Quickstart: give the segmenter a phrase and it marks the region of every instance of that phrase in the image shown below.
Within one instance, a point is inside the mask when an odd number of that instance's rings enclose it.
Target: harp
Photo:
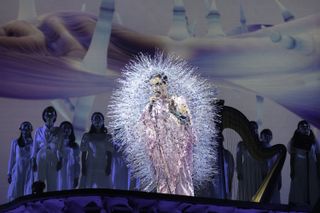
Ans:
[[[244,142],[247,147],[249,152],[254,159],[261,161],[265,161],[275,156],[278,156],[274,164],[260,186],[258,190],[252,198],[251,201],[255,202],[264,203],[269,201],[277,184],[277,180],[281,173],[284,163],[286,156],[286,147],[281,144],[277,144],[267,148],[262,147],[260,143],[251,133],[249,126],[249,120],[245,116],[245,115],[238,110],[229,106],[224,106],[223,101],[219,101],[221,102],[216,104],[220,105],[222,119],[222,123],[220,124],[221,132],[225,129],[231,129],[238,133]]]

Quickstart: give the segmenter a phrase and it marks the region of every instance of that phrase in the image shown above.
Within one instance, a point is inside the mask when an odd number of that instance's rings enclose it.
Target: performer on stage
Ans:
[[[109,108],[110,125],[111,129],[121,129],[116,136],[122,142],[118,144],[123,150],[134,176],[140,179],[141,189],[147,191],[155,191],[162,193],[176,194],[194,196],[194,184],[199,187],[203,182],[212,180],[212,176],[216,171],[214,167],[215,159],[215,141],[210,139],[217,134],[214,122],[216,118],[216,107],[212,104],[215,99],[216,91],[209,83],[194,75],[194,69],[183,60],[172,55],[166,56],[158,52],[155,57],[140,55],[136,61],[132,61],[124,70],[125,78],[120,80],[121,87],[115,92],[112,98],[112,103]]]
[[[147,153],[150,159],[154,169],[155,181],[157,192],[164,193],[188,195],[194,195],[192,179],[192,172],[193,168],[192,161],[192,151],[194,143],[196,142],[195,135],[192,129],[191,121],[188,107],[184,97],[169,96],[167,91],[168,77],[162,73],[151,76],[150,85],[152,87],[153,95],[144,110],[138,125],[141,127],[141,141],[147,149]]]

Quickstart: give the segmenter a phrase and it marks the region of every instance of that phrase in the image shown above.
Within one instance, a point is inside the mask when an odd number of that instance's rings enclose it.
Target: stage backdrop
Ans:
[[[274,135],[272,144],[287,144],[293,134],[299,120],[304,119],[309,120],[317,136],[320,125],[320,73],[320,32],[320,2],[316,0],[282,0],[256,1],[252,0],[196,1],[150,0],[102,0],[41,0],[2,0],[0,10],[0,126],[0,139],[2,147],[0,153],[0,203],[6,203],[7,180],[7,166],[11,140],[18,137],[20,123],[28,119],[36,129],[42,124],[41,113],[46,106],[53,105],[58,111],[58,124],[64,120],[70,120],[77,128],[77,140],[81,140],[81,135],[88,129],[90,114],[95,111],[106,113],[109,98],[116,85],[115,80],[120,76],[122,67],[136,54],[143,52],[151,54],[158,49],[181,56],[197,67],[199,75],[216,85],[220,91],[219,98],[225,100],[225,105],[232,106],[246,115],[248,119],[258,121],[260,130],[270,128]],[[287,157],[282,173],[283,183],[281,193],[282,203],[287,203],[290,182],[289,171],[289,162]],[[236,145],[239,139],[235,132],[225,131],[226,146],[234,155]],[[233,192],[236,196],[236,181]]]

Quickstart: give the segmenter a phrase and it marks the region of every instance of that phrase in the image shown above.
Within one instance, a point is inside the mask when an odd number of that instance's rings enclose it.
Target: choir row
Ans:
[[[33,138],[32,135],[33,128],[30,122],[26,121],[21,124],[19,129],[21,133],[19,137],[12,141],[9,161],[8,166],[8,181],[9,185],[8,194],[8,198],[10,201],[16,198],[27,194],[31,194],[32,190],[32,183],[39,181],[44,182],[46,187],[46,191],[52,191],[78,188],[117,188],[124,189],[128,187],[128,170],[126,165],[119,154],[115,150],[112,144],[112,138],[104,125],[104,117],[102,113],[96,112],[92,114],[90,130],[83,135],[80,146],[76,142],[73,126],[70,122],[66,121],[62,122],[59,127],[54,125],[57,117],[57,114],[54,108],[50,106],[44,110],[42,116],[44,125],[36,129]]]
[[[8,170],[8,200],[32,193],[32,182],[41,181],[46,184],[46,191],[64,190],[78,188],[107,188],[128,189],[130,185],[130,173],[121,155],[113,146],[112,137],[108,132],[104,124],[104,117],[101,112],[92,113],[90,130],[83,135],[80,146],[74,141],[76,140],[72,124],[67,121],[62,122],[59,127],[54,125],[57,117],[55,109],[50,106],[44,110],[42,116],[44,125],[36,129],[33,139],[32,134],[33,128],[30,122],[26,121],[20,125],[20,136],[12,142]],[[289,202],[300,205],[314,205],[319,197],[320,179],[320,173],[319,146],[309,124],[305,121],[301,121],[288,146],[288,151],[291,156],[290,165],[291,184],[289,198]],[[236,166],[232,154],[227,150],[223,150],[225,164],[224,168],[226,192],[226,198],[231,198],[234,171],[237,171],[238,186],[237,199],[249,201],[258,189],[264,178],[275,162],[275,158],[265,162],[256,161],[249,153],[245,143],[240,142],[237,149],[236,160]],[[254,122],[250,122],[252,132],[265,147],[269,146],[272,139],[272,132],[268,129],[263,130],[258,137],[258,125]],[[279,177],[277,187],[272,199],[273,203],[280,203],[281,176]],[[131,186],[132,190],[139,188],[137,180],[137,186]]]

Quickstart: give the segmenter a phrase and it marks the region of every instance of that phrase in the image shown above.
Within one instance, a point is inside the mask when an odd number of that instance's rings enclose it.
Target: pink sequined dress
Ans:
[[[190,121],[190,116],[186,102],[183,97],[175,97],[173,102],[177,105],[178,113],[180,108],[184,109],[184,116],[178,116],[182,114],[170,112],[169,107],[170,98],[159,99],[152,104],[148,104],[145,108],[143,112],[139,123],[141,136],[141,141],[145,146],[153,168],[156,188],[158,193],[166,193],[193,196],[194,194],[194,189],[192,179],[193,163],[192,153],[193,146],[196,140],[192,129],[192,125]]]

